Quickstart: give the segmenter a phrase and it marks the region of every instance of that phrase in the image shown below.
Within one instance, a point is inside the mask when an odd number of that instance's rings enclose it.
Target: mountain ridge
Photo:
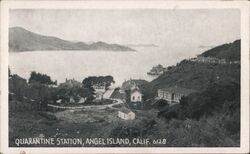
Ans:
[[[86,42],[76,41],[76,42],[64,40],[60,38],[52,36],[48,36],[35,33],[25,29],[26,28],[18,27],[13,27],[9,28],[9,51],[17,52],[30,51],[52,50],[95,50],[116,51],[137,51],[129,47],[117,44],[110,44],[100,41],[89,44],[85,43]]]

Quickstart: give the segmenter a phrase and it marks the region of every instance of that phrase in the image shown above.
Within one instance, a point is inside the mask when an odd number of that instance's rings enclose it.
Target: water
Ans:
[[[86,76],[91,76],[112,75],[116,81],[116,85],[121,85],[123,81],[131,78],[136,79],[144,79],[150,81],[154,78],[146,73],[154,66],[160,64],[167,66],[175,64],[184,58],[188,58],[194,56],[198,51],[191,53],[186,51],[186,50],[175,48],[175,52],[166,49],[153,47],[136,47],[137,52],[132,52],[100,51],[46,51],[24,52],[16,53],[10,52],[9,57],[9,64],[11,72],[19,75],[24,78],[28,79],[30,75],[31,71],[35,71],[49,75],[53,80],[57,80],[59,83],[64,82],[66,78],[71,79],[75,79],[81,82]]]

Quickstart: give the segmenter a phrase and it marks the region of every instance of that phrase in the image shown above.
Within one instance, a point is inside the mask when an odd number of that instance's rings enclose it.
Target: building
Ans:
[[[125,120],[131,120],[135,119],[135,113],[130,110],[130,109],[124,107],[122,108],[118,111],[118,117]]]
[[[202,63],[208,63],[223,64],[227,64],[227,61],[224,59],[222,59],[214,57],[210,57],[198,56],[199,57],[189,59],[190,61]]]
[[[72,97],[70,97],[69,103],[75,103],[75,99]]]
[[[69,88],[78,87],[82,87],[82,83],[77,81],[74,79],[68,79],[66,78],[64,83],[59,84],[62,86],[65,86]]]
[[[139,86],[147,83],[147,81],[142,79],[131,79],[123,82],[121,87],[120,90],[121,93],[125,93],[126,91],[130,90],[134,87],[138,87]]]
[[[130,101],[133,102],[142,102],[142,99],[143,95],[141,91],[140,92],[139,88],[135,88],[131,90]]]
[[[103,94],[106,90],[106,87],[101,85],[93,85],[94,90],[97,92],[103,92]]]
[[[104,92],[97,91],[96,93],[95,91],[95,99],[98,100],[102,100],[103,98]]]
[[[95,96],[96,100],[102,100],[103,98],[103,96],[106,90],[105,86],[99,85],[93,85],[93,87],[95,91]]]
[[[78,102],[79,103],[85,103],[86,99],[86,96],[84,99],[82,96]]]
[[[192,93],[197,92],[195,90],[183,88],[181,87],[175,86],[173,87],[158,89],[158,99],[163,99],[168,101],[170,105],[171,104],[174,103],[179,103],[182,97],[185,96],[186,96]]]

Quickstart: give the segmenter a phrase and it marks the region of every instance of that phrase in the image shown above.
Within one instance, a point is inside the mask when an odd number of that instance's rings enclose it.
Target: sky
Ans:
[[[240,39],[240,11],[235,9],[229,9],[177,10],[142,9],[126,10],[53,10],[39,9],[33,10],[29,9],[17,10],[10,10],[9,23],[10,27],[20,26],[30,31],[44,35],[55,36],[65,40],[89,42],[103,41],[108,43],[129,44],[155,44],[159,46],[214,46]]]

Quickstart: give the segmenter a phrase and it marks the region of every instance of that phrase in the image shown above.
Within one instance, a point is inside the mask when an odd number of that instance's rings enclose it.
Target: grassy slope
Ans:
[[[146,89],[146,91],[150,91],[151,94],[156,95],[157,89],[164,87],[169,87],[177,85],[183,87],[191,89],[200,90],[204,90],[208,87],[210,83],[228,83],[233,82],[240,83],[240,64],[210,64],[200,63],[183,60],[174,67],[148,84],[144,85]],[[228,60],[239,60],[240,54],[240,40],[238,40],[229,44],[225,44],[214,48],[203,53],[202,56],[208,56],[212,57],[225,58]]]
[[[208,57],[215,57],[217,58],[230,60],[235,61],[239,61],[240,59],[240,53],[241,43],[240,45],[241,41],[239,40],[237,40],[232,43],[226,44],[221,45],[211,49],[201,54],[201,56]]]
[[[189,112],[194,110],[197,111],[207,110],[207,105],[211,105],[216,104],[222,106],[220,107],[215,106],[209,110],[210,116],[203,116],[199,119],[183,118],[186,120],[178,120],[174,118],[166,120],[168,122],[158,122],[156,127],[153,128],[152,132],[154,135],[158,135],[153,132],[158,132],[159,136],[168,138],[167,146],[210,146],[214,147],[219,146],[240,146],[240,127],[239,95],[237,95],[230,101],[225,98],[222,100],[217,101],[216,98],[222,98],[215,95],[223,95],[228,96],[227,89],[220,92],[210,93],[206,92],[206,88],[216,85],[225,89],[228,85],[235,86],[240,85],[240,64],[210,64],[200,63],[183,60],[170,70],[157,78],[147,85],[143,86],[155,96],[158,88],[174,86],[177,85],[183,87],[197,90],[203,94],[206,99],[210,98],[211,102],[207,101],[206,105],[204,105],[204,100],[196,101],[196,105],[191,106],[194,102],[191,101],[187,102],[190,110],[186,110]],[[207,51],[200,55],[203,55],[201,56],[223,58],[229,60],[239,60],[240,54],[240,41],[235,41],[234,43],[226,44]],[[184,111],[180,110],[176,110],[177,114]],[[167,111],[163,114],[169,114]],[[235,88],[238,93],[237,87],[235,87]],[[210,89],[213,91],[216,89]]]

